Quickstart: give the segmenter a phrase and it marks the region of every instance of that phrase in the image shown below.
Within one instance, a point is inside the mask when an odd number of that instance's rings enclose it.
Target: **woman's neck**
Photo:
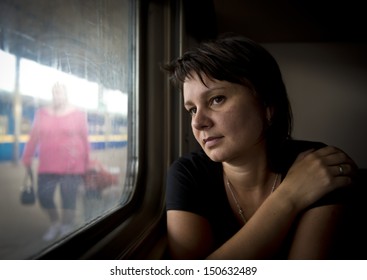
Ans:
[[[68,104],[61,104],[63,105],[59,105],[55,106],[55,105],[49,107],[49,112],[54,115],[59,116],[65,115],[69,113],[73,110],[72,106],[71,106]]]
[[[241,187],[249,190],[261,186],[267,185],[267,183],[273,176],[273,174],[269,168],[268,163],[266,152],[266,149],[259,149],[251,155],[249,155],[241,161],[236,159],[236,162],[223,162],[222,164],[224,173],[228,180],[235,186]]]

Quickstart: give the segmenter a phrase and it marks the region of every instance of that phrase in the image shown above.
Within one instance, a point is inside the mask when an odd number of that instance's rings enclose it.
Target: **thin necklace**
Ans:
[[[245,216],[244,217],[244,212],[239,202],[231,184],[227,176],[225,176],[226,180],[226,184],[231,193],[231,194],[236,205],[238,210],[238,212],[241,218],[242,219],[244,224],[248,221],[247,220]],[[279,173],[277,173],[271,189],[271,193],[273,193],[275,189],[278,178]]]

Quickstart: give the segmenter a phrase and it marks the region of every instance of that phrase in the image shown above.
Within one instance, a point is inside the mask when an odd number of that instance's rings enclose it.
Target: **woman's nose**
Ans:
[[[212,126],[212,121],[208,114],[203,110],[198,110],[194,116],[193,114],[192,121],[192,127],[195,129],[199,130],[203,130],[208,128]]]

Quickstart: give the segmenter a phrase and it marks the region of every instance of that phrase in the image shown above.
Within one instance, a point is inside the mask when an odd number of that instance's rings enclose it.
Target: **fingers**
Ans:
[[[351,164],[345,163],[344,164],[340,164],[333,167],[336,167],[334,168],[335,170],[333,174],[335,175],[333,176],[347,176],[348,174],[353,175],[354,168],[353,168]]]
[[[314,160],[319,162],[319,164],[327,168],[332,176],[354,176],[357,167],[353,160],[344,152],[338,148],[332,146],[328,146],[318,150],[309,152],[305,155],[308,156]]]
[[[346,153],[339,149],[331,146],[328,146],[317,150],[309,150],[304,152],[299,155],[294,163],[289,170],[283,182],[287,185],[291,186],[295,192],[293,193],[300,205],[309,205],[322,197],[323,195],[341,187],[346,187],[352,184],[354,174],[356,173],[356,166],[355,164]]]
[[[353,177],[355,173],[355,169],[354,166],[348,163],[343,163],[339,164],[326,166],[330,169],[329,170],[330,174],[335,177],[341,177],[339,176],[349,177]]]
[[[337,165],[344,162],[348,162],[350,160],[348,156],[342,151],[340,149],[330,146],[328,146],[315,151],[315,155],[316,155],[324,159],[325,160],[325,164],[330,165]]]
[[[304,158],[309,154],[315,151],[315,149],[309,149],[311,150],[307,150],[299,154],[296,161],[299,160],[303,159]]]

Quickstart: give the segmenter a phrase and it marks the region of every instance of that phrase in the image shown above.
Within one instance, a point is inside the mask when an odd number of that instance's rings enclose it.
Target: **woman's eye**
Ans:
[[[195,115],[196,111],[196,108],[190,108],[186,110],[188,111],[188,112],[191,116]]]
[[[219,104],[223,102],[225,98],[224,96],[217,96],[213,98],[212,97],[211,104],[214,105]]]

